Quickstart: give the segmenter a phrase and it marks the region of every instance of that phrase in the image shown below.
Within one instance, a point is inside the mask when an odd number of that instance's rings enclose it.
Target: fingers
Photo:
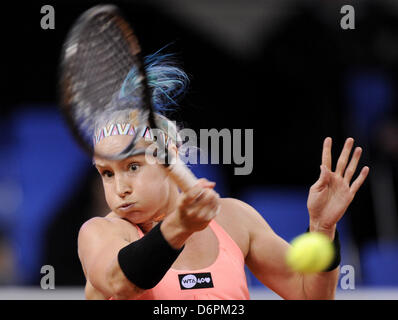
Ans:
[[[354,150],[354,152],[352,158],[347,168],[344,173],[344,178],[345,182],[349,184],[357,168],[358,163],[362,153],[362,148],[358,147]]]
[[[181,217],[185,223],[186,226],[189,226],[189,229],[197,231],[202,229],[207,226],[210,221],[219,213],[220,209],[219,196],[214,190],[208,188],[206,189],[202,189],[202,191],[197,198],[192,201],[187,205],[183,205],[179,207]]]
[[[215,198],[208,198],[207,200],[203,200],[197,208],[195,208],[197,217],[209,221],[215,217],[218,213],[220,209],[220,206]]]
[[[335,171],[338,175],[343,176],[344,171],[347,165],[348,160],[354,143],[354,139],[352,138],[348,138],[345,143],[342,151],[338,160],[336,168],[336,171]]]
[[[219,194],[211,188],[203,188],[198,185],[191,189],[183,195],[182,204],[185,208],[195,210],[200,210],[204,207],[211,208],[216,208],[218,205]]]
[[[219,202],[220,197],[218,193],[213,190],[208,190],[209,194],[209,197],[207,201],[208,205],[204,205],[203,208],[204,209],[206,214],[208,217],[208,219],[213,219],[220,211],[221,207],[220,200]]]
[[[349,185],[352,178],[356,170],[361,156],[363,151],[361,147],[355,148],[348,166],[347,166],[354,143],[354,139],[350,137],[346,139],[342,152],[339,157],[336,167],[335,173],[340,176],[344,178],[344,181]],[[328,173],[331,172],[331,162],[332,158],[331,153],[332,139],[328,136],[324,141],[322,156],[321,175],[319,179],[314,186],[321,189],[323,185],[326,184],[329,176]],[[369,167],[364,167],[358,177],[353,183],[351,187],[352,192],[356,193],[366,178],[369,171]]]
[[[216,183],[208,180],[204,178],[200,178],[197,183],[196,186],[199,186],[203,188],[215,188],[213,187],[217,184]]]
[[[207,179],[202,178],[200,179],[199,179],[197,184],[186,192],[184,193],[182,201],[184,205],[187,205],[195,201],[201,200],[200,199],[203,193],[206,189],[213,189],[215,185],[215,182],[208,181]]]
[[[351,193],[355,195],[365,180],[369,172],[370,168],[366,166],[364,167],[363,167],[359,175],[355,181],[352,184],[350,188]]]
[[[190,204],[197,200],[203,194],[204,190],[204,189],[198,186],[195,186],[188,191],[183,194],[182,200],[182,204],[185,206],[189,205]]]
[[[324,165],[330,170],[331,170],[332,158],[331,154],[332,140],[330,137],[327,137],[324,141],[323,145],[322,158],[322,165]]]
[[[182,226],[188,231],[195,232],[202,230],[208,226],[212,219],[214,219],[220,210],[219,194],[213,190],[215,183],[204,179],[200,179],[196,185],[180,195],[178,210],[175,211]]]
[[[196,207],[199,208],[206,207],[204,206],[210,207],[214,207],[217,205],[218,195],[214,190],[210,189],[203,189],[202,192],[198,198],[196,198],[194,202]]]

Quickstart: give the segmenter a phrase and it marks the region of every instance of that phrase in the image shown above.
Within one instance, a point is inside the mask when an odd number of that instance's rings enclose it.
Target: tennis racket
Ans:
[[[113,5],[98,5],[84,12],[76,21],[70,30],[63,45],[60,64],[60,79],[59,84],[60,108],[74,136],[81,146],[92,156],[111,159],[123,159],[135,155],[145,153],[144,149],[136,147],[142,136],[140,133],[149,128],[158,128],[151,100],[151,91],[148,84],[140,46],[136,35],[117,7]],[[114,112],[125,110],[127,108],[132,110],[135,135],[131,135],[123,150],[113,154],[109,152],[99,152],[95,150],[93,140],[96,130],[98,119]],[[197,183],[197,179],[179,157],[169,152],[162,139],[158,139],[157,157],[164,159],[163,163],[165,168],[181,190],[186,191]],[[131,70],[137,73],[136,81],[133,85],[134,94],[128,103],[114,103],[120,100],[120,92],[124,90],[126,78]]]

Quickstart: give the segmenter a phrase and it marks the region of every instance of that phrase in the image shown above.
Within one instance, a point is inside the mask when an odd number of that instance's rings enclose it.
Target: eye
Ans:
[[[113,176],[113,173],[108,170],[104,170],[101,174],[101,176],[109,178]]]
[[[136,163],[132,163],[130,164],[129,165],[129,170],[135,172],[139,169],[139,165]]]

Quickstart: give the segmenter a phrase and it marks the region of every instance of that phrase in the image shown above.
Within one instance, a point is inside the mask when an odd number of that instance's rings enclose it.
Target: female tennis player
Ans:
[[[256,210],[240,200],[229,198],[221,198],[213,189],[216,184],[203,178],[187,192],[182,193],[160,164],[153,164],[146,155],[139,155],[120,160],[98,159],[94,157],[95,166],[102,178],[106,201],[112,211],[107,216],[93,218],[84,223],[80,230],[78,238],[78,252],[86,279],[85,295],[89,299],[250,299],[244,269],[245,263],[263,284],[285,299],[334,299],[339,274],[339,258],[337,254],[331,266],[322,272],[306,275],[294,272],[286,265],[285,257],[290,244],[278,236]],[[336,226],[367,176],[370,168],[364,167],[356,179],[352,182],[362,151],[358,146],[349,160],[354,141],[351,137],[347,139],[333,172],[331,154],[332,138],[324,139],[320,177],[310,188],[307,205],[309,213],[309,232],[323,232],[337,245]],[[153,100],[158,112],[158,118],[167,126],[173,126],[172,122],[160,114],[185,88],[187,78],[181,70],[169,64],[165,57],[158,54],[147,59],[146,67],[153,93]],[[99,128],[95,148],[102,153],[121,151],[130,137],[121,129],[129,124],[129,114],[118,114],[109,117],[103,129]],[[170,151],[178,153],[181,146],[176,138],[169,136],[168,147]],[[100,130],[109,130],[109,124],[116,128],[109,136]],[[145,147],[149,142],[143,139],[140,143]]]

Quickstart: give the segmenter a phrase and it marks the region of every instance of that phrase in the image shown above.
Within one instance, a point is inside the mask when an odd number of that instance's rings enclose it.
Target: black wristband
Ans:
[[[340,265],[341,261],[341,248],[340,246],[339,235],[336,227],[335,235],[334,239],[332,243],[334,248],[334,257],[328,268],[327,268],[322,272],[327,272],[332,271],[338,267]],[[310,232],[310,228],[308,227],[306,232]]]
[[[127,279],[137,286],[142,289],[151,289],[159,283],[183,249],[183,247],[177,250],[172,247],[163,236],[160,229],[161,222],[159,223],[149,231],[145,236],[121,249],[118,254],[118,261],[120,267]]]

